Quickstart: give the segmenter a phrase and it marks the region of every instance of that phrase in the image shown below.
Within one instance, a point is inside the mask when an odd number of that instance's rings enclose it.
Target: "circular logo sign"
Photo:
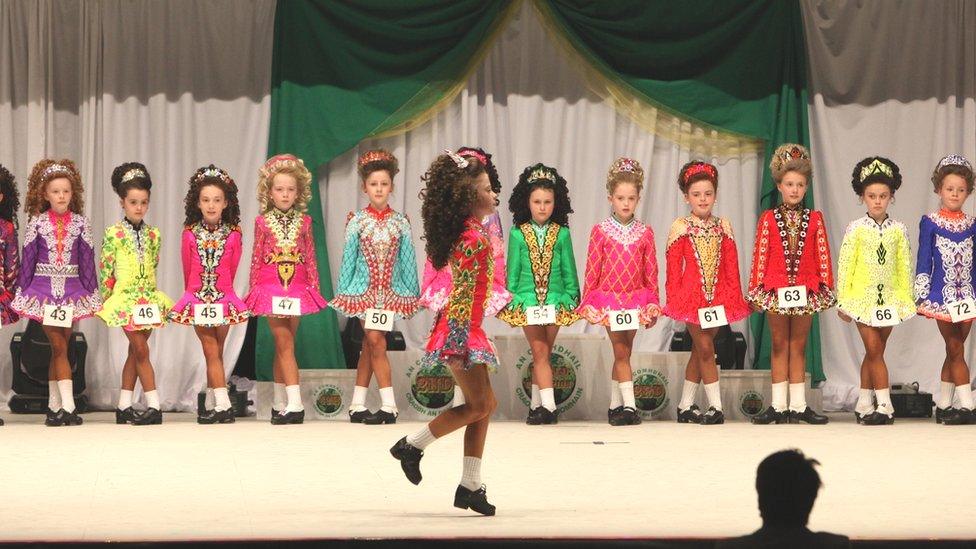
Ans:
[[[568,401],[573,395],[576,389],[577,383],[577,373],[574,365],[569,358],[558,353],[552,353],[550,356],[550,363],[552,371],[554,396],[557,407]],[[522,376],[522,389],[527,394],[531,394],[532,372],[533,365],[529,363]]]
[[[642,369],[635,373],[633,379],[635,402],[639,411],[645,414],[652,414],[657,412],[664,408],[668,400],[668,381],[665,375],[656,370],[646,370]]]
[[[335,417],[343,408],[343,398],[342,391],[335,385],[328,384],[320,386],[314,391],[313,396],[314,406],[317,413],[327,417]]]
[[[429,365],[420,367],[412,378],[411,393],[417,404],[425,408],[436,410],[451,404],[454,394],[454,380],[447,366],[439,361]]]
[[[739,399],[739,408],[742,413],[747,416],[753,416],[761,412],[764,408],[764,401],[763,397],[759,392],[752,390],[746,390],[741,395]]]

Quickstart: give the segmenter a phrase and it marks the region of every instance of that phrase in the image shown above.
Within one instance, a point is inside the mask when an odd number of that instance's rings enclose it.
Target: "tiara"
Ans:
[[[547,167],[540,167],[533,170],[528,177],[527,182],[530,183],[541,180],[545,180],[554,183],[556,182],[556,175],[555,171]]]
[[[445,148],[444,153],[446,154],[452,159],[458,168],[466,168],[468,165],[468,161],[458,154]]]
[[[706,174],[713,179],[717,178],[717,172],[715,167],[709,163],[697,162],[687,169],[682,176],[682,181],[686,182],[693,176],[702,173]]]
[[[864,182],[869,177],[876,175],[881,175],[889,178],[893,178],[893,170],[891,166],[877,158],[869,164],[861,169],[860,174],[860,182]]]
[[[271,176],[275,171],[282,167],[300,166],[304,167],[302,160],[290,154],[279,154],[268,159],[259,171],[259,175],[266,178]]]
[[[41,179],[46,179],[54,175],[61,175],[70,176],[72,173],[70,169],[64,165],[59,163],[54,163],[44,169],[40,175]]]
[[[809,160],[809,155],[805,148],[799,145],[793,145],[785,147],[778,155],[781,163],[785,163],[794,160],[798,160],[802,159]]]
[[[950,154],[942,158],[938,164],[937,170],[949,165],[956,165],[963,166],[971,170],[972,167],[969,161],[963,156],[954,154]]]
[[[371,150],[361,155],[358,161],[358,165],[361,167],[369,163],[377,161],[391,161],[395,163],[396,159],[390,152],[383,150]]]
[[[233,181],[225,171],[212,165],[210,165],[197,174],[194,178],[194,181],[198,181],[207,178],[217,178],[221,180],[226,184],[236,187],[235,183]]]
[[[467,147],[463,147],[458,149],[457,153],[462,156],[470,156],[478,159],[481,164],[487,167],[489,163],[486,155],[476,150]]]
[[[122,177],[120,182],[124,183],[138,177],[145,178],[147,177],[145,172],[143,170],[136,168],[128,170]]]
[[[631,173],[635,175],[642,184],[643,181],[644,173],[638,161],[625,157],[621,157],[614,161],[609,170],[608,175],[608,182],[621,173]]]

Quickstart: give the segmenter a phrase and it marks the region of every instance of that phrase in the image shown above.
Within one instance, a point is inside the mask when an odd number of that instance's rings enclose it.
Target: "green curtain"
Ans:
[[[313,172],[368,137],[415,124],[461,85],[517,3],[474,0],[360,0],[355,2],[282,0],[278,2],[275,15],[269,155],[287,152],[300,156]],[[345,368],[335,313],[331,309],[302,320],[296,342],[296,354],[301,368]],[[322,292],[328,300],[333,294],[321,203],[317,185],[313,185],[309,212],[313,220],[313,230]],[[274,345],[266,322],[259,321],[255,358],[258,380],[270,380]],[[342,215],[346,212],[328,212],[332,215]]]
[[[536,6],[570,41],[575,48],[608,77],[624,82],[634,93],[655,105],[707,126],[764,140],[767,166],[774,148],[785,141],[809,145],[807,110],[806,55],[800,6],[797,0],[715,0],[687,2],[668,0],[638,0],[607,2],[579,0],[549,0]],[[758,344],[755,367],[769,368],[770,338],[764,316],[754,314],[750,324]],[[820,351],[819,326],[815,320],[807,347],[807,364],[814,383],[824,380]],[[764,170],[758,205],[760,211],[776,204],[779,198],[768,170]],[[807,193],[807,205],[812,207],[812,194]]]

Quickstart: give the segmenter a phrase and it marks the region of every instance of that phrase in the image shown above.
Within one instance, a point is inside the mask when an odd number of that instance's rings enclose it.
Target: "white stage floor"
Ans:
[[[976,521],[960,509],[975,482],[976,427],[945,427],[928,420],[898,420],[895,426],[871,428],[855,425],[850,414],[836,415],[827,427],[799,425],[759,426],[737,423],[709,427],[662,422],[614,428],[598,423],[567,423],[541,428],[510,422],[492,424],[483,471],[491,501],[498,506],[498,515],[487,519],[451,506],[461,467],[461,435],[457,432],[429,446],[421,466],[425,480],[417,487],[407,481],[387,449],[402,436],[420,427],[420,422],[377,427],[322,421],[283,427],[248,418],[231,425],[198,426],[190,414],[166,414],[165,425],[148,427],[117,426],[109,413],[86,414],[83,427],[43,428],[40,416],[3,415],[8,425],[0,429],[0,540],[131,540],[397,537],[591,537],[602,538],[661,537],[723,537],[747,533],[760,525],[753,482],[758,461],[775,450],[796,446],[820,461],[824,487],[812,514],[811,527],[861,538],[976,538]]]

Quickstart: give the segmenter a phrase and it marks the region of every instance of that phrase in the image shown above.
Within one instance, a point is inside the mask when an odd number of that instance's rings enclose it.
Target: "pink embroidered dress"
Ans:
[[[439,311],[429,338],[423,362],[429,364],[454,356],[462,357],[466,369],[477,364],[485,364],[490,371],[495,371],[498,363],[495,352],[482,327],[482,321],[493,290],[494,260],[490,241],[486,229],[476,218],[468,218],[466,228],[455,245],[448,263],[452,277],[451,292],[445,307]]]
[[[236,295],[233,284],[242,251],[242,238],[240,228],[222,223],[212,228],[201,221],[183,229],[181,252],[186,291],[174,306],[169,315],[171,321],[187,325],[195,325],[193,304],[216,303],[223,306],[223,325],[234,324],[246,321],[250,315],[246,304]]]
[[[273,314],[273,301],[275,297],[298,298],[301,315],[317,313],[327,306],[327,302],[320,292],[316,258],[310,217],[294,209],[283,212],[274,208],[255,219],[255,240],[251,263],[249,282],[250,290],[244,301],[252,314],[258,316],[285,316]]]
[[[625,225],[612,216],[592,228],[588,247],[583,294],[577,312],[590,323],[609,326],[609,314],[615,310],[638,309],[640,325],[646,325],[662,313],[659,304],[658,275],[653,231],[650,227],[635,219]]]
[[[512,299],[512,294],[507,289],[504,239],[499,214],[496,212],[484,218],[482,224],[486,230],[491,246],[494,264],[491,298],[485,309],[485,315],[491,317],[496,316]],[[450,263],[440,270],[434,269],[428,257],[425,264],[421,286],[420,303],[425,307],[435,313],[441,310],[446,304],[451,291],[452,277],[450,270]]]

